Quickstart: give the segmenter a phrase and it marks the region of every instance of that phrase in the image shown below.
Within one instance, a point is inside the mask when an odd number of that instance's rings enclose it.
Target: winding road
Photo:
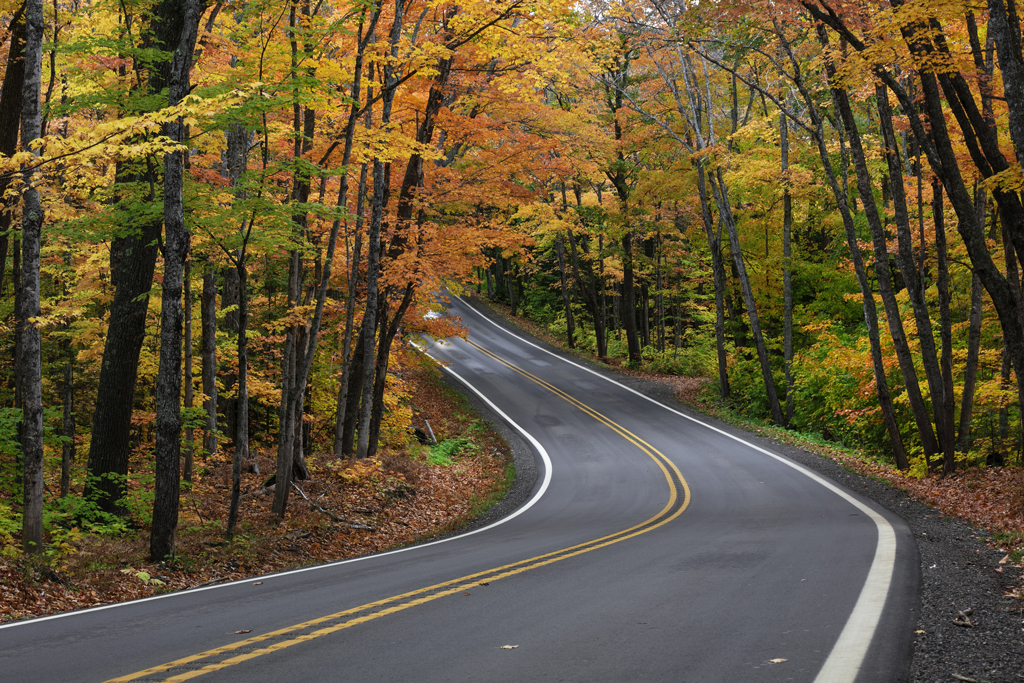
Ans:
[[[619,383],[612,374],[554,352],[455,299],[449,309],[470,328],[469,339],[433,343],[429,350],[497,416],[529,443],[537,460],[537,478],[525,504],[494,524],[445,540],[349,561],[0,627],[0,681],[54,683],[117,681],[473,681],[744,682],[748,681],[881,682],[906,680],[917,599],[916,545],[901,519],[796,463],[745,439],[733,430],[706,424]]]

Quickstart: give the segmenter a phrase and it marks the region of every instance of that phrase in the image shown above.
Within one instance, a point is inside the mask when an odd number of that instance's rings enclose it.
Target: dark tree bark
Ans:
[[[358,290],[358,277],[362,248],[362,217],[366,194],[367,172],[367,165],[364,161],[361,166],[357,200],[354,246],[350,255],[351,267],[349,276],[344,338],[342,352],[342,371],[339,386],[336,412],[333,450],[335,459],[344,458],[348,453],[344,446],[345,418],[348,413],[353,358],[352,351],[356,298]]]
[[[586,282],[581,273],[581,268],[576,239],[571,229],[567,234],[569,240],[572,263],[572,274],[583,297],[594,323],[598,357],[605,358],[607,354],[604,303],[599,292],[592,266],[589,262],[585,262]],[[587,243],[583,242],[583,252],[587,253]]]
[[[191,237],[186,226],[183,199],[184,167],[184,151],[178,149],[165,155],[163,193],[165,227],[160,356],[156,393],[155,494],[150,549],[151,560],[158,561],[174,554],[180,491],[182,301],[183,267],[188,254]],[[160,44],[174,51],[167,66],[168,104],[174,107],[190,92],[189,78],[202,8],[201,0],[164,0],[158,7]],[[164,134],[178,143],[184,142],[184,123],[180,119],[164,124]]]
[[[204,398],[203,405],[205,416],[205,425],[203,443],[203,450],[208,455],[215,455],[218,449],[217,436],[217,399],[218,389],[217,385],[216,308],[216,295],[217,291],[215,275],[210,265],[206,264],[203,275],[203,282],[200,305],[201,309],[202,382]]]
[[[22,341],[19,362],[22,374],[22,429],[21,440],[23,467],[22,547],[25,552],[38,555],[42,552],[43,454],[42,352],[40,329],[29,320],[40,316],[40,253],[44,215],[38,190],[34,187],[32,169],[23,173],[25,188],[23,193],[21,303],[18,317],[23,323],[21,329]],[[42,0],[27,0],[25,7],[25,25],[24,76],[21,115],[22,151],[31,151],[30,143],[40,137],[41,114],[40,103],[42,47],[44,25]]]
[[[139,356],[146,332],[146,318],[162,223],[160,219],[148,216],[111,241],[111,280],[115,288],[94,408],[85,496],[93,499],[106,512],[123,514],[118,502],[125,494],[130,452],[131,419]],[[184,3],[193,0],[162,0],[156,8],[142,43],[144,47],[174,48],[176,57],[184,18]],[[143,187],[142,203],[152,204],[156,199],[152,189],[160,185],[153,159],[148,158],[141,172],[129,164],[119,163],[115,176],[115,185],[123,187],[122,201],[130,201],[130,194]],[[171,62],[150,64],[147,91],[156,95],[171,84]]]
[[[16,153],[22,114],[22,101],[25,70],[24,55],[26,25],[25,20],[25,6],[23,3],[15,12],[9,25],[10,33],[10,45],[2,87],[0,87],[0,154],[10,158]],[[0,177],[0,294],[2,296],[7,255],[10,243],[8,233],[11,223],[11,213],[7,201],[3,198],[9,184],[9,177]]]
[[[955,402],[953,392],[952,349],[952,328],[950,308],[949,276],[941,184],[936,179],[933,183],[933,216],[936,234],[936,245],[938,264],[938,287],[940,311],[940,335],[942,348],[940,361],[943,386],[943,399],[941,405],[941,421],[938,426],[943,455],[942,471],[946,476],[955,470]]]
[[[566,274],[564,248],[564,238],[559,234],[556,241],[556,250],[560,279],[560,287],[562,299],[566,317],[566,325],[567,343],[570,348],[574,348],[574,339],[575,335],[574,322],[569,293],[566,281]]]
[[[969,87],[962,75],[945,73],[938,75],[929,69],[937,43],[942,49],[941,60],[950,57],[938,24],[912,23],[901,27],[905,41],[925,65],[917,71],[922,91],[923,112],[929,126],[918,116],[916,103],[892,74],[878,66],[873,72],[897,97],[908,118],[912,130],[934,173],[941,181],[958,219],[957,227],[974,269],[993,302],[1000,320],[1007,352],[1017,373],[1018,395],[1024,395],[1024,330],[1020,318],[1020,297],[995,264],[989,251],[983,229],[978,223],[973,200],[960,172],[959,163],[948,129],[945,116],[947,102],[959,124],[972,159],[984,177],[1008,168],[1005,156],[999,151],[997,131],[977,108]],[[993,192],[1008,233],[1018,252],[1024,250],[1024,209],[1017,194],[998,190]],[[804,1],[804,6],[815,18],[837,31],[855,50],[862,51],[868,47],[847,27],[836,13]],[[1011,102],[1010,109],[1024,110],[1024,102]]]
[[[61,482],[60,497],[66,497],[70,491],[70,471],[76,457],[76,446],[75,442],[76,430],[74,399],[74,375],[75,345],[68,340],[65,352],[64,374],[62,385],[63,400],[62,433],[63,439],[61,465]]]
[[[373,187],[370,222],[367,240],[367,274],[365,310],[360,338],[362,350],[361,366],[360,397],[356,451],[356,458],[366,458],[370,451],[370,432],[372,416],[375,367],[377,315],[380,304],[381,232],[384,211],[390,188],[390,177],[385,172],[385,163],[376,157],[373,161]],[[392,65],[386,62],[380,69],[383,76],[383,90],[381,94],[381,125],[385,126],[390,123],[397,79]],[[403,5],[400,0],[396,0],[392,27],[389,36],[390,53],[396,56],[403,25]]]
[[[184,370],[183,374],[184,390],[184,403],[185,409],[190,411],[194,406],[194,399],[193,354],[192,350],[193,338],[192,313],[193,303],[191,279],[192,279],[192,258],[187,258],[184,265],[183,287],[184,295],[184,313],[183,317],[184,329],[183,343],[184,353]],[[182,467],[182,479],[187,482],[191,482],[194,462],[194,429],[189,421],[189,425],[185,430],[183,462]]]
[[[248,319],[247,260],[245,245],[239,250],[236,264],[239,286],[239,329],[237,343],[238,379],[238,409],[237,432],[235,436],[235,446],[232,463],[232,472],[231,495],[226,532],[229,541],[233,538],[237,522],[240,499],[240,490],[242,463],[249,455],[248,441],[249,437],[249,405],[247,385],[248,369],[247,334]]]
[[[968,345],[965,367],[957,442],[957,451],[968,452],[971,447],[971,421],[979,360],[982,322],[983,287],[977,274],[972,274],[971,304],[969,320]],[[987,206],[986,193],[979,190],[976,195],[976,202],[979,224],[984,225]]]

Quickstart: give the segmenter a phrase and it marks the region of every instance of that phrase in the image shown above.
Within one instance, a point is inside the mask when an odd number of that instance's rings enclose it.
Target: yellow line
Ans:
[[[648,520],[618,532],[559,550],[412,591],[283,628],[110,680],[105,683],[125,683],[211,658],[366,611],[375,610],[370,613],[222,660],[164,679],[164,683],[185,681],[232,666],[257,657],[275,652],[391,614],[466,590],[480,583],[485,577],[489,583],[605,547],[651,531],[677,518],[688,506],[690,499],[689,487],[676,466],[659,451],[638,436],[549,383],[504,360],[475,343],[467,342],[486,355],[550,391],[610,428],[654,460],[665,477],[670,489],[670,499],[664,508]],[[683,490],[683,500],[671,515],[666,516],[677,503],[679,495],[676,479]]]

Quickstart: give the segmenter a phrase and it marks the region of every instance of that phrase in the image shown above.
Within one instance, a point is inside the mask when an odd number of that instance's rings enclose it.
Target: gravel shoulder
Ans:
[[[533,342],[560,356],[586,366],[679,411],[787,457],[874,502],[904,519],[917,544],[919,560],[919,606],[913,637],[911,661],[906,680],[915,683],[965,682],[1008,683],[1024,681],[1024,600],[1005,595],[1024,581],[1021,569],[1003,561],[1004,554],[988,546],[989,532],[916,501],[901,491],[851,471],[826,457],[743,430],[689,408],[676,400],[672,386],[655,380],[631,377],[594,364],[533,338]],[[500,428],[516,454],[516,469],[526,476],[486,518],[506,513],[526,499],[533,484],[528,469],[517,469],[533,456],[525,442],[505,426]],[[484,315],[517,334],[525,334],[485,308],[477,307]],[[504,424],[473,395],[474,406],[498,424]],[[462,383],[454,382],[461,392],[467,393]]]

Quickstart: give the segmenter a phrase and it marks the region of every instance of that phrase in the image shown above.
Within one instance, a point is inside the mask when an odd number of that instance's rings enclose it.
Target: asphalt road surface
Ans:
[[[454,300],[450,309],[470,328],[469,339],[432,343],[429,351],[532,445],[539,474],[529,498],[512,515],[470,534],[370,557],[0,627],[0,681],[60,683],[114,681],[474,681],[743,682],[750,681],[881,682],[905,680],[917,599],[916,545],[901,519],[791,461],[687,416],[619,384],[609,374],[553,353]]]

